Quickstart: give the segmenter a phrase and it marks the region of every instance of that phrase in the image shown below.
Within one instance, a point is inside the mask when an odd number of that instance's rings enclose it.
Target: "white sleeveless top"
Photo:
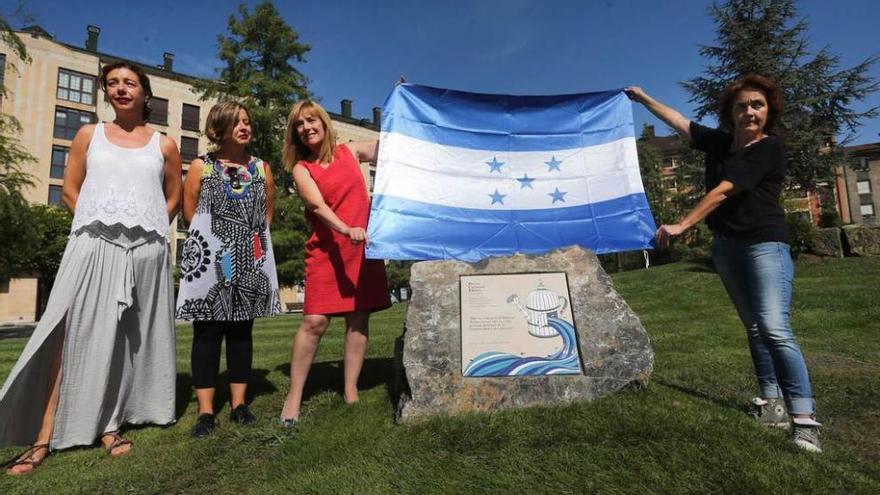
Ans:
[[[106,137],[103,123],[98,123],[95,128],[87,153],[86,174],[76,205],[71,232],[76,232],[83,227],[101,224],[106,227],[121,226],[127,229],[141,228],[148,232],[155,232],[164,238],[168,234],[169,224],[163,187],[165,161],[160,148],[160,133],[156,131],[145,146],[138,148],[125,148],[111,143]]]

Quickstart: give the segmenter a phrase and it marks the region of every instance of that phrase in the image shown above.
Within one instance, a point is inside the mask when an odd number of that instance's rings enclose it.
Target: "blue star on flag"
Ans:
[[[552,203],[553,204],[554,204],[558,201],[565,202],[564,197],[564,195],[568,193],[559,191],[558,186],[553,193],[547,193],[553,198]]]
[[[562,162],[555,159],[555,156],[551,156],[551,160],[546,162],[544,162],[549,168],[548,167],[548,172],[554,170],[561,171],[560,166]]]
[[[503,198],[507,195],[501,194],[500,194],[497,188],[496,188],[495,192],[491,194],[487,194],[492,198],[492,203],[490,204],[494,204],[499,203],[503,205]]]
[[[533,189],[533,187],[531,183],[536,179],[534,178],[529,178],[524,172],[524,176],[521,178],[515,179],[520,182],[521,188],[522,189],[526,188],[527,187],[531,189]]]
[[[504,162],[499,162],[497,161],[497,157],[493,157],[492,161],[485,162],[490,168],[490,173],[498,171],[497,172],[501,173],[501,166],[504,165]]]

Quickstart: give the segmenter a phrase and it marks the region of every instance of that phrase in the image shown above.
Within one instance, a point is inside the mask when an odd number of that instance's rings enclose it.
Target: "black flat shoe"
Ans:
[[[250,411],[246,404],[241,404],[231,411],[229,420],[242,426],[250,425],[256,422],[256,418]]]
[[[211,434],[215,427],[215,414],[204,413],[199,415],[196,423],[192,430],[191,435],[196,438],[202,438]]]

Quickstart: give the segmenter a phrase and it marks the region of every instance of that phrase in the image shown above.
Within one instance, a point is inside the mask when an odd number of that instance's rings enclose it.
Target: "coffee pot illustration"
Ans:
[[[523,314],[527,321],[529,334],[537,337],[546,338],[558,336],[558,332],[549,325],[548,317],[558,317],[559,313],[567,307],[567,299],[546,288],[539,282],[538,287],[529,293],[527,303],[525,307],[521,304],[517,295],[513,293],[507,298],[507,302],[516,306]]]

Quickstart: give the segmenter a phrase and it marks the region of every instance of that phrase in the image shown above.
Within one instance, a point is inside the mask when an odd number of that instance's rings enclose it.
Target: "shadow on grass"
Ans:
[[[186,373],[178,373],[176,377],[176,389],[175,412],[175,417],[180,418],[185,414],[188,404],[193,400],[194,394],[192,387],[192,379],[190,374]]]
[[[194,392],[191,375],[186,373],[177,373],[177,391],[175,413],[175,417],[179,419],[185,415],[189,404],[195,401]],[[247,402],[250,403],[255,397],[274,393],[279,389],[267,379],[270,370],[253,368],[247,390]],[[219,414],[228,404],[230,400],[228,381],[228,372],[226,370],[218,376],[214,400],[215,414]]]
[[[342,395],[344,391],[343,386],[343,361],[338,361],[313,362],[303,392],[303,402],[307,401],[311,397],[322,392],[332,392]],[[358,381],[358,390],[366,390],[384,385],[391,396],[393,376],[393,358],[367,358],[364,362]],[[289,363],[277,366],[276,370],[280,371],[289,378]]]
[[[686,270],[693,273],[716,273],[715,267],[713,262],[711,258],[702,258],[698,259],[695,259],[688,261],[688,267]]]
[[[678,391],[696,398],[704,400],[715,404],[721,407],[743,412],[747,411],[746,406],[737,402],[723,399],[705,392],[684,386],[683,385],[659,379],[653,378],[652,382],[665,387]]]

